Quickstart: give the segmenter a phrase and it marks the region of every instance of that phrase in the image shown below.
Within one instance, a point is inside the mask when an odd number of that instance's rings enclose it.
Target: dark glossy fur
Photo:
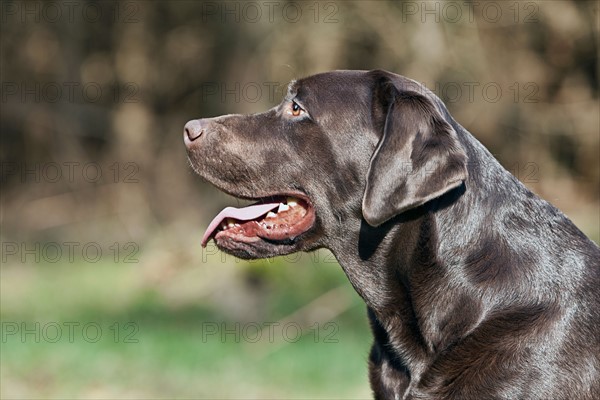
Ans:
[[[305,192],[313,203],[318,218],[314,228],[287,244],[266,243],[241,247],[232,242],[221,247],[226,251],[248,259],[326,247],[334,253],[354,288],[367,304],[374,337],[369,364],[371,386],[376,399],[600,399],[600,249],[552,205],[533,194],[501,166],[485,148],[450,116],[437,96],[412,80],[383,71],[336,71],[309,77],[290,84],[290,91],[280,106],[259,115],[236,115],[200,120],[201,137],[186,143],[191,164],[198,173],[219,188],[236,196],[254,198],[293,191]],[[295,96],[311,116],[297,120],[281,113]]]

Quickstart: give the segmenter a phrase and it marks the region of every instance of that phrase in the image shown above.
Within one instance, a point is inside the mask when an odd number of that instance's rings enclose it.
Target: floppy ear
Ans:
[[[444,119],[431,100],[421,94],[414,92],[401,92],[391,89],[390,97],[383,134],[371,159],[362,206],[363,218],[372,226],[378,226],[397,215],[437,197],[458,186],[467,178],[466,155],[452,126]]]

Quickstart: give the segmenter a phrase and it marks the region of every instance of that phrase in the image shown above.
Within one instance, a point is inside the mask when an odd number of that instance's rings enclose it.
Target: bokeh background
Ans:
[[[451,2],[316,1],[296,2],[137,1],[1,2],[1,253],[1,398],[279,398],[369,398],[366,360],[371,340],[363,305],[328,251],[253,262],[240,261],[199,244],[204,228],[222,207],[239,203],[202,182],[189,169],[182,140],[182,127],[188,119],[237,112],[258,112],[279,103],[288,80],[331,69],[386,69],[423,82],[445,101],[454,117],[488,147],[501,163],[536,193],[556,205],[596,242],[600,240],[598,58],[599,5],[594,1]]]

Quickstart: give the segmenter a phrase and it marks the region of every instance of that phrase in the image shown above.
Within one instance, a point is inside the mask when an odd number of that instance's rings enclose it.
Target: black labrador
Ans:
[[[202,244],[213,238],[221,250],[242,258],[261,258],[326,247],[334,253],[356,291],[366,302],[375,340],[369,358],[370,382],[376,399],[600,399],[600,249],[555,207],[533,194],[495,160],[482,144],[452,118],[439,98],[417,82],[385,71],[331,71],[292,82],[282,104],[264,113],[193,120],[185,125],[184,138],[191,165],[198,174],[223,191],[239,198],[256,200],[257,204],[242,209],[226,208],[211,223]]]

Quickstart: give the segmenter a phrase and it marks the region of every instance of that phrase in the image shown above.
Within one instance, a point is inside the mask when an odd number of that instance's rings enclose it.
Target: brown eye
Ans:
[[[296,102],[292,101],[292,112],[291,114],[296,117],[300,115],[303,110]]]

